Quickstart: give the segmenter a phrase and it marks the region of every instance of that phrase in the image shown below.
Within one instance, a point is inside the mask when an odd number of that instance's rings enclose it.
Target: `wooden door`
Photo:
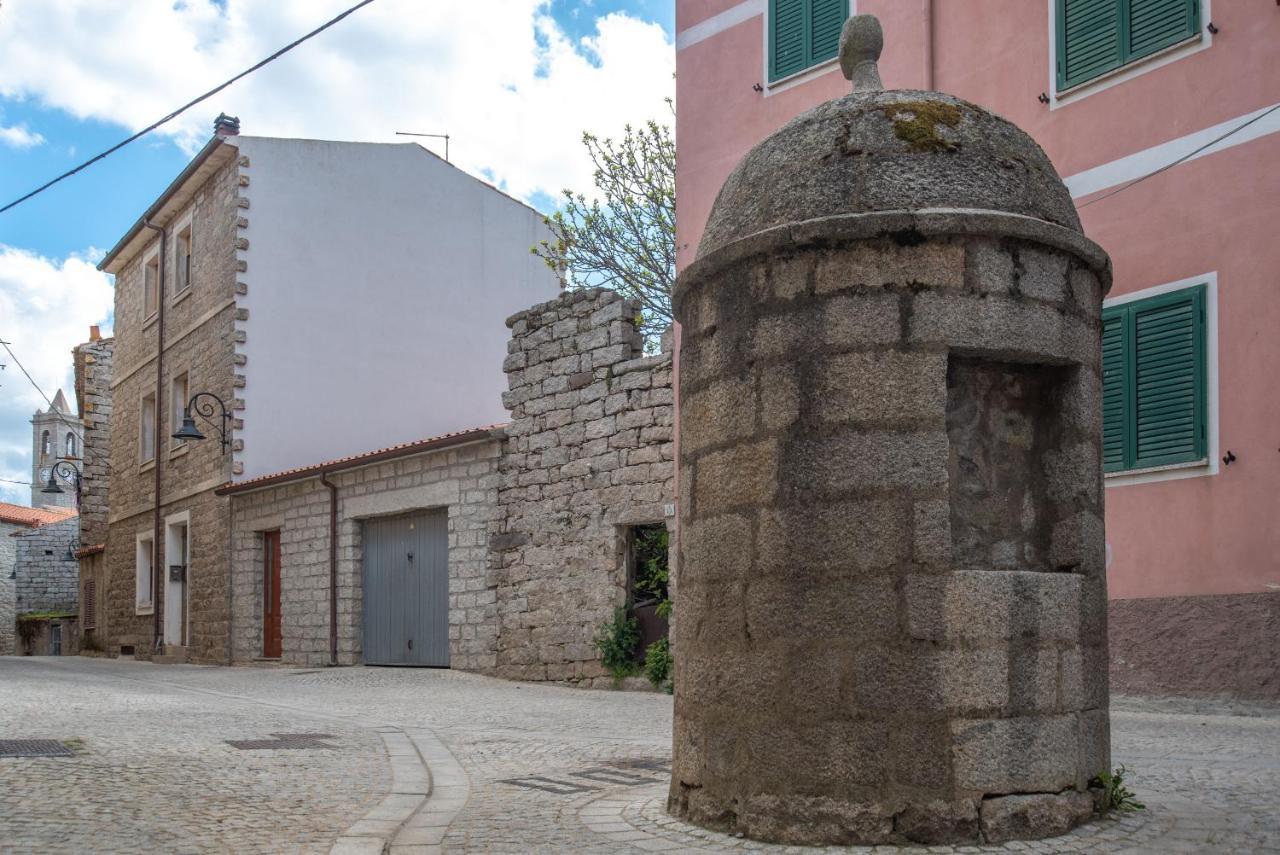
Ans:
[[[280,531],[263,532],[263,554],[264,558],[263,579],[263,656],[267,658],[279,658],[282,654],[281,608],[280,579]]]

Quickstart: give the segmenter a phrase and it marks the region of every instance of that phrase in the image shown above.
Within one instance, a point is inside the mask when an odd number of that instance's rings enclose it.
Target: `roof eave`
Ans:
[[[501,440],[505,435],[505,425],[479,428],[348,458],[318,464],[239,483],[227,483],[215,489],[215,494],[221,496],[241,494],[352,469],[360,468],[389,460],[412,456],[478,442]]]

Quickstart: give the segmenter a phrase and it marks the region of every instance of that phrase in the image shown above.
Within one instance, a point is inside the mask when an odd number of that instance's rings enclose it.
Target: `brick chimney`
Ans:
[[[240,121],[238,117],[229,116],[221,112],[215,120],[214,127],[215,136],[226,137],[239,135],[240,131]]]

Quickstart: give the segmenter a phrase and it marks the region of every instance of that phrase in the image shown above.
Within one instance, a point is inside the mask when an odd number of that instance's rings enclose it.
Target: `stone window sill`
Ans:
[[[190,446],[184,442],[171,446],[169,452],[169,458],[171,459],[179,458],[187,454],[190,450]]]
[[[766,95],[770,95],[808,81],[827,73],[839,65],[838,57],[824,61],[768,83],[764,87]],[[765,75],[767,79],[767,65]]]
[[[145,317],[143,321],[143,329],[147,330],[158,321],[159,315],[158,310],[155,310]]]
[[[138,469],[140,473],[149,471],[155,468],[156,462],[154,457],[140,463]]]
[[[140,616],[153,615],[154,613],[154,606],[149,603],[144,604],[138,604],[135,609],[136,615]]]
[[[171,301],[171,306],[176,306],[187,299],[192,295],[192,289],[190,285],[174,295]]]

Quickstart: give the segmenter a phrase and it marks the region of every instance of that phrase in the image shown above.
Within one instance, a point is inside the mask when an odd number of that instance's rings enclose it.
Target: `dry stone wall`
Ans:
[[[16,539],[12,535],[27,530],[28,526],[0,521],[0,655],[10,655],[14,653],[15,646],[16,592],[16,580],[10,578],[13,573],[17,547]]]
[[[604,673],[593,640],[601,624],[626,600],[628,581],[623,551],[626,525],[666,522],[674,511],[672,362],[670,349],[646,358],[636,322],[640,306],[607,289],[572,291],[508,318],[512,336],[505,365],[510,387],[503,400],[512,415],[502,459],[498,509],[490,534],[490,576],[499,624],[494,672],[504,677],[535,680],[600,679]]]
[[[112,337],[80,344],[73,352],[76,397],[83,424],[82,482],[80,500],[80,541],[83,548],[104,543],[106,538],[110,471],[110,425],[113,411],[111,383],[115,341]]]
[[[35,612],[56,612],[75,613],[78,607],[78,565],[70,553],[78,538],[78,521],[75,516],[61,521],[44,525],[20,534],[13,538],[16,542],[16,599],[15,608],[18,615]]]

